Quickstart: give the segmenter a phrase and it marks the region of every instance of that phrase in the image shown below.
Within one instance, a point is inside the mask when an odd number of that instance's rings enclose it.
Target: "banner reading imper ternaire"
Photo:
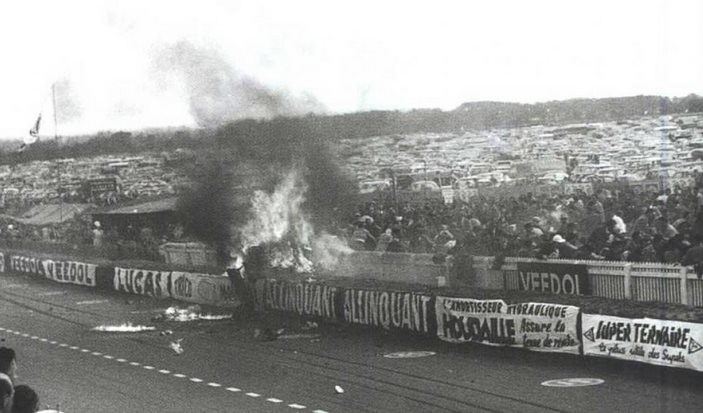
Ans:
[[[453,342],[473,342],[491,345],[518,347],[537,351],[570,353],[579,354],[579,340],[577,334],[578,307],[563,305],[540,303],[523,303],[507,305],[503,300],[480,300],[437,296],[436,301],[437,335],[442,340]]]
[[[641,319],[633,319],[609,316],[582,314],[583,347],[584,355],[613,358],[636,361],[645,363],[703,371],[703,324],[645,318]]]

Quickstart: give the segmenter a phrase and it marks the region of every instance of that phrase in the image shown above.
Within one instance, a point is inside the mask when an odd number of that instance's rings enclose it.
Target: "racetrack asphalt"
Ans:
[[[703,404],[703,374],[610,360],[530,352],[514,349],[444,343],[435,339],[334,324],[306,330],[300,320],[291,317],[271,315],[262,320],[168,322],[154,320],[173,304],[184,308],[188,304],[96,291],[87,288],[57,284],[27,276],[1,275],[0,286],[0,344],[14,348],[18,354],[19,383],[29,384],[38,391],[42,404],[59,405],[65,413],[92,412],[404,412],[696,412]],[[153,326],[156,330],[138,333],[108,333],[92,331],[95,326],[128,323]],[[580,387],[543,387],[543,381],[570,378],[598,378],[603,384]],[[277,340],[261,341],[254,337],[254,328],[263,326],[285,330]],[[417,358],[387,358],[387,354],[409,351],[430,351],[436,354]],[[168,345],[180,338],[184,352],[179,355]],[[167,329],[174,333],[162,335]]]

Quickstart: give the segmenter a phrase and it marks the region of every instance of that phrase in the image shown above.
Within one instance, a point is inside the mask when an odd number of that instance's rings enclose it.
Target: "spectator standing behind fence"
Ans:
[[[92,231],[93,238],[92,241],[93,247],[100,248],[103,244],[103,240],[104,232],[99,221],[95,221],[94,223],[94,227]]]
[[[365,228],[365,224],[362,220],[356,223],[356,229],[352,232],[351,247],[356,250],[367,250],[367,246],[371,240],[375,244],[375,240],[368,230]]]
[[[377,243],[376,248],[375,250],[379,252],[385,252],[387,248],[388,245],[393,241],[393,237],[391,228],[387,228],[379,237]]]

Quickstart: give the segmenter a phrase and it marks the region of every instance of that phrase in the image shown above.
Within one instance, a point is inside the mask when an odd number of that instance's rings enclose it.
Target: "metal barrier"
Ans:
[[[697,306],[703,306],[703,280],[699,279],[691,268],[672,264],[605,261],[563,260],[558,259],[550,260],[541,260],[526,258],[507,257],[501,269],[503,280],[503,288],[507,290],[521,290],[520,280],[517,268],[517,262],[547,262],[573,264],[584,264],[588,266],[589,280],[591,295],[600,297],[616,299],[631,299],[636,301],[659,302]],[[488,257],[480,257],[484,260]]]

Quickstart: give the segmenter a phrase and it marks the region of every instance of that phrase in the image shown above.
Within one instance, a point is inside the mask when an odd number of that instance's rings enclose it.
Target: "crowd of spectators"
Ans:
[[[347,232],[350,246],[355,249],[398,252],[431,253],[442,255],[464,253],[475,255],[604,260],[617,261],[683,263],[691,264],[698,249],[691,249],[703,240],[703,186],[662,191],[658,193],[646,192],[637,193],[625,187],[616,190],[600,189],[591,194],[578,191],[572,194],[546,196],[529,193],[520,196],[476,197],[467,202],[448,204],[433,202],[417,205],[370,202],[360,206],[348,225]]]

